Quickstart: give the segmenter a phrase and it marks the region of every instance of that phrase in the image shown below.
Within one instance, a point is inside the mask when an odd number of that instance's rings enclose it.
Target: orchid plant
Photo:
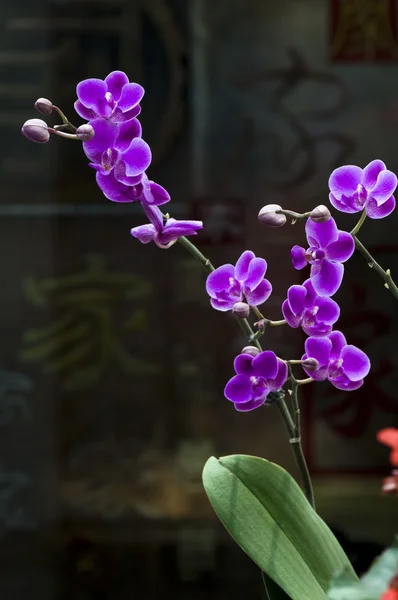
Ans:
[[[296,244],[291,250],[292,266],[299,271],[310,266],[309,277],[300,285],[290,285],[281,307],[281,319],[274,321],[263,315],[263,306],[272,294],[272,284],[266,279],[267,261],[247,249],[234,263],[215,267],[188,238],[196,235],[204,226],[200,220],[175,220],[158,207],[169,203],[170,195],[162,186],[149,179],[146,172],[152,161],[151,149],[143,139],[139,117],[144,90],[138,83],[130,83],[125,73],[115,70],[104,79],[87,79],[77,85],[76,113],[87,122],[76,128],[59,108],[45,98],[38,99],[34,105],[43,116],[56,112],[63,122],[50,128],[43,119],[30,119],[22,127],[23,135],[35,143],[47,143],[51,135],[80,141],[101,191],[108,200],[118,203],[140,202],[148,222],[131,229],[131,236],[144,244],[154,242],[160,249],[169,249],[178,241],[208,272],[205,287],[212,309],[234,315],[246,339],[246,345],[234,360],[232,376],[225,385],[224,396],[236,411],[245,412],[272,405],[278,409],[287,430],[287,439],[294,452],[301,475],[304,493],[291,476],[280,467],[262,458],[238,455],[208,459],[203,472],[204,487],[217,515],[235,540],[261,569],[268,595],[270,599],[315,600],[323,598],[369,600],[398,598],[398,547],[391,547],[359,582],[342,548],[316,511],[312,485],[301,443],[299,392],[301,386],[327,380],[340,391],[356,390],[363,385],[371,367],[370,360],[363,350],[349,343],[342,332],[335,328],[340,316],[340,307],[333,298],[344,281],[344,266],[357,248],[373,271],[382,277],[385,286],[398,301],[398,289],[389,271],[382,268],[357,237],[364,220],[385,218],[394,210],[397,178],[381,160],[374,160],[363,169],[357,166],[342,166],[333,171],[329,179],[330,203],[337,211],[361,214],[352,232],[339,230],[328,208],[323,204],[302,215],[274,204],[263,207],[257,216],[261,224],[273,228],[281,227],[287,222],[305,222],[306,248]],[[261,346],[261,339],[267,329],[282,326],[300,329],[307,335],[301,357],[278,357],[270,348]],[[392,447],[392,466],[398,467],[398,431],[391,428],[379,433],[379,440]],[[384,492],[397,494],[398,471],[394,470],[383,486]],[[306,377],[297,377],[296,368],[302,368]]]

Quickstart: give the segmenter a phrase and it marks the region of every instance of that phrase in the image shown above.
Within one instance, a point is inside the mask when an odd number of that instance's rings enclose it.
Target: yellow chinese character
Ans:
[[[33,305],[44,308],[50,308],[55,314],[54,322],[40,328],[28,329],[23,336],[24,347],[19,356],[24,361],[40,362],[44,373],[57,375],[63,389],[68,391],[90,387],[98,382],[109,362],[114,361],[129,375],[146,375],[158,372],[158,368],[153,364],[131,355],[120,339],[123,334],[145,331],[147,327],[147,311],[143,308],[128,309],[128,318],[119,323],[114,316],[123,315],[123,305],[148,297],[151,292],[151,284],[139,276],[126,273],[113,273],[108,271],[102,258],[96,255],[89,255],[85,257],[87,268],[81,272],[65,276],[43,279],[29,278],[25,283],[25,293],[28,300]]]
[[[373,61],[381,53],[387,58],[398,58],[398,45],[394,35],[390,7],[390,0],[340,0],[338,6],[339,14],[337,27],[332,42],[332,56],[338,57],[342,55],[346,57],[353,56]]]

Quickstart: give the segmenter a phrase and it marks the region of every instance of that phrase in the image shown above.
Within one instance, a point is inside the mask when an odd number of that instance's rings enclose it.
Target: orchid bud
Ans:
[[[250,314],[250,309],[249,305],[243,302],[238,302],[234,304],[232,308],[232,312],[236,317],[241,318],[248,318]]]
[[[302,367],[306,370],[310,372],[314,371],[319,368],[319,363],[317,359],[310,357],[309,357],[302,362]]]
[[[94,129],[91,125],[87,123],[82,125],[78,127],[76,131],[76,135],[78,139],[84,142],[91,140],[94,137],[95,133]]]
[[[269,227],[274,227],[274,228],[283,226],[286,223],[287,219],[285,215],[276,213],[277,210],[281,210],[281,206],[274,204],[270,204],[263,207],[260,211],[258,215],[258,219],[260,223]]]
[[[53,105],[51,101],[45,98],[40,98],[35,102],[35,106],[36,110],[42,114],[47,115],[51,114],[53,110]]]
[[[247,346],[242,349],[241,354],[247,354],[253,357],[256,357],[259,353],[260,355],[260,350],[254,346]]]
[[[47,124],[43,120],[39,119],[29,119],[23,124],[21,131],[24,136],[29,140],[36,143],[45,143],[49,141],[50,135]]]
[[[319,205],[311,211],[310,215],[310,219],[316,222],[322,223],[327,221],[331,218],[331,214],[329,210],[326,206],[322,205]]]

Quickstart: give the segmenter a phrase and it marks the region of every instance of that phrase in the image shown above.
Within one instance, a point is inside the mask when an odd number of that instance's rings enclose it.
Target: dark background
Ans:
[[[302,274],[291,269],[289,247],[305,242],[302,224],[273,231],[262,228],[255,217],[262,205],[274,202],[301,213],[327,201],[329,172],[337,166],[349,163],[363,165],[378,157],[397,172],[396,129],[398,122],[398,19],[394,0],[218,0],[52,0],[2,0],[0,51],[0,224],[2,293],[0,297],[0,595],[3,600],[118,599],[263,597],[260,573],[218,525],[201,486],[201,469],[211,454],[251,453],[273,460],[298,475],[277,412],[271,408],[238,415],[223,397],[223,386],[232,373],[232,359],[245,343],[233,319],[211,310],[204,290],[205,274],[178,245],[164,253],[154,245],[143,246],[129,235],[130,228],[145,221],[137,205],[114,205],[102,196],[79,143],[52,138],[48,145],[34,146],[19,134],[23,121],[35,117],[34,100],[47,96],[78,124],[73,108],[77,81],[120,69],[147,88],[140,120],[155,157],[148,175],[169,190],[173,201],[167,208],[175,218],[203,218],[206,227],[197,239],[200,248],[216,265],[235,261],[246,247],[267,259],[274,292],[264,309],[267,317],[278,320],[288,286],[302,281]],[[395,301],[359,256],[350,259],[344,284],[336,296],[342,308],[341,327],[349,340],[369,352],[373,369],[362,389],[345,395],[325,383],[306,389],[302,402],[305,450],[314,479],[319,512],[338,533],[359,572],[394,537],[397,501],[380,496],[381,478],[389,473],[388,451],[374,440],[378,428],[397,425],[396,368],[398,360]],[[365,224],[360,236],[385,267],[397,271],[397,215]],[[301,356],[303,335],[283,328],[270,331],[266,344],[285,359]],[[338,214],[340,228],[352,228],[356,218]]]

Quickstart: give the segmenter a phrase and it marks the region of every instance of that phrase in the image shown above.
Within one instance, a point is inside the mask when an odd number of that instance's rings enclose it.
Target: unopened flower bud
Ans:
[[[248,318],[250,314],[250,309],[249,305],[243,302],[236,302],[232,308],[232,313],[236,316],[240,318]]]
[[[40,98],[35,102],[35,106],[36,110],[42,114],[47,115],[51,114],[53,110],[53,105],[51,101],[45,98]]]
[[[37,143],[45,143],[49,141],[50,135],[47,124],[43,120],[39,119],[30,119],[26,121],[22,127],[21,131],[24,136],[31,141]]]
[[[310,357],[309,357],[302,362],[302,366],[305,370],[310,372],[315,370],[319,368],[319,363],[317,359]]]
[[[259,353],[260,355],[260,350],[254,346],[247,346],[242,349],[241,354],[248,354],[252,356],[252,357],[256,357]]]
[[[331,213],[327,207],[323,205],[319,205],[311,211],[310,215],[310,219],[316,222],[320,222],[320,223],[328,221],[331,217]]]
[[[89,124],[84,124],[80,126],[79,126],[76,131],[76,135],[78,139],[84,142],[91,140],[94,137],[95,133],[94,128]]]
[[[276,213],[277,210],[281,210],[281,206],[274,204],[270,204],[263,207],[260,211],[258,215],[258,219],[260,223],[269,227],[281,227],[286,223],[287,219],[285,215]]]

